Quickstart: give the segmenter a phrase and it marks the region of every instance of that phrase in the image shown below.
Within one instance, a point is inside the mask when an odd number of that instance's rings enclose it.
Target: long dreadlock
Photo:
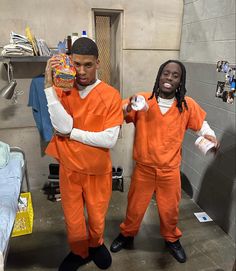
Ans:
[[[183,111],[182,102],[187,110],[188,108],[185,98],[184,99],[187,90],[186,90],[185,86],[186,80],[186,71],[185,67],[180,61],[176,60],[168,60],[160,66],[156,79],[152,93],[149,99],[152,99],[154,96],[154,94],[157,101],[158,103],[159,91],[159,83],[160,77],[165,66],[170,63],[175,63],[179,65],[181,69],[182,73],[181,76],[181,80],[179,86],[176,90],[175,96],[177,101],[177,106],[180,113]]]

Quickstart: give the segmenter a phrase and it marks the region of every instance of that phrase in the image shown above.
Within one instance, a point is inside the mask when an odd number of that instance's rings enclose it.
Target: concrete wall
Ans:
[[[211,63],[215,63],[223,58],[228,60],[229,62],[234,63],[235,61],[235,0],[227,0],[223,1],[217,0],[210,1],[204,0],[185,0],[182,31],[181,48],[180,56],[181,60],[190,62]]]
[[[236,185],[235,157],[236,153],[235,132],[236,132],[235,113],[235,107],[236,101],[232,104],[225,103],[220,99],[215,97],[215,94],[217,81],[224,81],[224,74],[216,72],[216,64],[218,60],[228,60],[230,64],[235,64],[235,1],[231,0],[220,1],[216,0],[212,1],[197,0],[193,1],[187,0],[184,5],[183,29],[182,33],[181,42],[180,59],[185,63],[187,71],[187,94],[195,99],[204,109],[207,113],[207,120],[216,133],[221,144],[221,148],[217,156],[211,156],[205,157],[193,146],[197,136],[191,132],[187,133],[184,141],[182,170],[183,174],[183,186],[200,206],[233,238],[236,239],[235,227]]]
[[[169,59],[178,58],[179,54],[183,4],[182,0],[174,0],[170,2],[152,0],[148,1],[99,0],[79,1],[72,0],[67,2],[60,0],[55,1],[37,0],[24,0],[20,1],[8,0],[0,0],[0,31],[1,35],[0,48],[9,42],[9,33],[13,31],[20,34],[24,34],[27,24],[38,39],[43,37],[51,48],[55,48],[58,42],[73,32],[80,32],[85,29],[90,37],[94,37],[93,20],[93,9],[113,9],[122,11],[121,22],[122,39],[121,62],[121,86],[120,90],[123,97],[127,97],[135,92],[145,90],[152,90],[158,68],[161,63]],[[0,140],[12,145],[21,146],[25,151],[28,162],[30,182],[33,188],[42,187],[47,179],[48,171],[48,165],[52,160],[42,154],[45,146],[41,141],[36,128],[30,108],[27,107],[29,86],[32,77],[43,72],[45,64],[33,63],[16,63],[14,67],[14,75],[17,80],[19,89],[24,91],[23,95],[18,97],[18,105],[12,105],[6,100],[0,99]],[[124,167],[125,175],[130,175],[133,164],[131,157],[133,128],[129,125],[123,125],[122,135],[112,153],[113,164],[116,166],[120,165]],[[0,87],[4,86],[7,82],[5,66],[0,65]]]

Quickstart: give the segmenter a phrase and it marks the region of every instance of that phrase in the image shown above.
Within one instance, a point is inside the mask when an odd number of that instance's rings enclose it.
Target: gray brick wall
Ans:
[[[183,158],[181,170],[183,175],[182,182],[183,187],[201,207],[205,211],[236,241],[235,221],[236,191],[236,177],[235,160],[236,150],[235,133],[236,129],[235,114],[236,101],[232,104],[225,103],[219,98],[215,97],[217,81],[224,81],[224,74],[216,72],[216,64],[218,60],[227,60],[230,64],[235,64],[235,0],[227,0],[223,1],[219,0],[210,1],[204,0],[185,0],[180,50],[180,60],[185,64],[187,71],[187,94],[196,100],[207,113],[207,121],[215,132],[221,144],[220,152],[215,156],[208,156],[204,157],[193,144],[197,137],[195,133],[188,131],[185,137],[183,148]]]
[[[181,171],[184,175],[183,182],[183,186],[204,211],[206,211],[212,218],[216,222],[233,238],[236,239],[235,234],[235,202],[236,180],[236,171],[235,167],[236,163],[235,159],[236,149],[235,134],[236,130],[235,123],[235,113],[236,103],[232,104],[228,104],[215,96],[217,81],[224,79],[224,74],[216,72],[216,64],[195,63],[185,62],[187,73],[187,80],[186,84],[187,90],[187,94],[195,99],[207,113],[206,119],[216,134],[221,144],[220,152],[215,156],[203,156],[194,145],[197,136],[193,131],[188,131],[185,137],[183,148],[183,158]]]
[[[226,59],[230,62],[235,62],[235,0],[215,0],[211,1],[205,0],[185,0],[181,42],[181,46],[180,57],[183,61],[190,62],[213,63],[217,60],[222,58]]]

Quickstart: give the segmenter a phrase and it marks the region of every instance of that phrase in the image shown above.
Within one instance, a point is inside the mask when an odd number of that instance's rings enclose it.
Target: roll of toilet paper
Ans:
[[[205,155],[210,152],[214,150],[215,146],[215,144],[202,136],[200,136],[200,138],[199,136],[195,142],[195,144],[204,155]]]

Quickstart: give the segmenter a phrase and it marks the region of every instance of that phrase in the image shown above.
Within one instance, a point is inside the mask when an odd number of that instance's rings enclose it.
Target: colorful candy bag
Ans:
[[[53,78],[54,84],[56,87],[67,88],[73,88],[75,79],[76,71],[71,60],[69,56],[65,54],[61,54],[54,56],[60,59],[60,65],[54,69],[53,74]]]

